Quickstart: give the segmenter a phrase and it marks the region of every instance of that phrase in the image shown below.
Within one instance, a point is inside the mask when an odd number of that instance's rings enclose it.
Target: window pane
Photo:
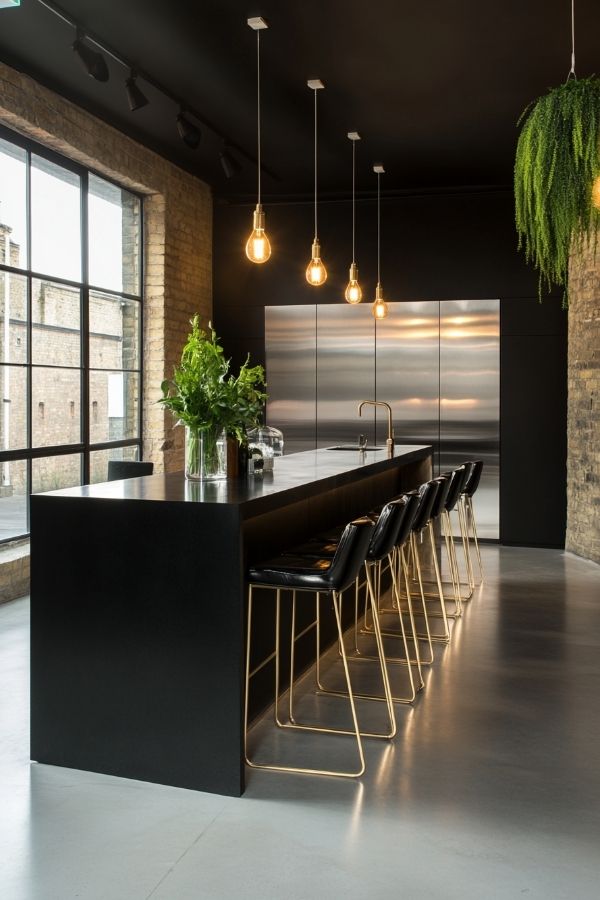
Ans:
[[[32,269],[38,272],[75,281],[81,281],[81,263],[80,178],[68,170],[32,154],[31,175],[31,195]]]
[[[122,448],[116,448],[108,450],[94,451],[90,453],[90,483],[106,482],[108,475],[108,464],[109,460],[118,460],[137,461],[139,457],[138,447],[126,447]]]
[[[132,194],[90,173],[88,202],[89,220],[89,282],[96,286],[138,295],[140,282],[139,272],[141,235],[140,224],[141,204],[139,199]]]
[[[67,454],[67,455],[42,458],[32,460],[32,493],[37,493],[77,486],[81,484],[81,454]]]
[[[80,366],[80,290],[44,280],[32,279],[32,363],[43,365]]]
[[[0,365],[0,386],[2,405],[0,412],[0,449],[5,450],[27,448],[27,371],[26,367]]]
[[[0,262],[10,265],[27,269],[26,186],[26,151],[0,139]],[[6,252],[8,242],[8,255]]]
[[[94,443],[138,437],[139,376],[134,373],[98,371],[90,371],[90,442]]]
[[[26,277],[0,272],[0,361],[10,363],[27,363],[27,282]]]
[[[139,302],[97,292],[90,292],[89,309],[90,335],[90,365],[97,368],[124,369],[139,369]]]
[[[48,446],[78,443],[81,439],[80,416],[80,370],[36,367],[32,369],[32,426],[33,446]]]
[[[28,533],[27,510],[27,497],[28,493],[27,476],[27,465],[25,460],[5,462],[0,464],[1,476],[0,499],[0,541],[3,541]]]

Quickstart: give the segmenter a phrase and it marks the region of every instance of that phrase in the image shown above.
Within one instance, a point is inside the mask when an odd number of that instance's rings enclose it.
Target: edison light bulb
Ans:
[[[245,250],[249,260],[255,263],[260,264],[265,262],[270,258],[271,252],[271,246],[264,229],[265,217],[261,204],[258,203],[253,215],[253,230],[248,239]]]
[[[312,258],[306,270],[306,278],[309,284],[313,286],[320,286],[327,280],[327,271],[320,257],[320,245],[318,240],[315,240],[312,245]]]
[[[362,298],[362,290],[358,282],[358,269],[354,261],[351,265],[349,273],[349,281],[345,291],[345,300],[350,304],[357,304],[361,302]]]
[[[376,287],[376,291],[375,300],[372,306],[372,314],[375,319],[383,319],[387,317],[388,313],[388,305],[383,298],[382,293],[382,288],[379,282]]]

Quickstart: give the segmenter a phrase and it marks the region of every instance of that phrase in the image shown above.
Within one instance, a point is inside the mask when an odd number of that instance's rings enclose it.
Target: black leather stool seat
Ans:
[[[354,582],[366,558],[375,525],[370,518],[363,517],[352,521],[346,526],[331,558],[325,556],[314,558],[302,555],[294,550],[249,569],[248,579],[251,584],[318,592],[343,591]]]

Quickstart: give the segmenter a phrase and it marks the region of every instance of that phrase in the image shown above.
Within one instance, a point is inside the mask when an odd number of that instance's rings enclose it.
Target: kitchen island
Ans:
[[[148,476],[31,496],[31,759],[39,762],[235,796],[243,794],[243,692],[245,577],[247,566],[354,517],[431,477],[431,446],[397,446],[391,459],[382,451],[315,450],[276,458],[273,473],[210,483],[187,483],[182,473]],[[271,686],[268,670],[257,692],[266,704]],[[264,651],[272,644],[272,625],[266,610]]]

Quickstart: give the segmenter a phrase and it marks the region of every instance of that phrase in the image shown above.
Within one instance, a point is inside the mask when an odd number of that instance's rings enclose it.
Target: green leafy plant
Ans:
[[[265,385],[263,366],[249,367],[249,356],[236,377],[229,372],[230,362],[225,356],[216,334],[209,322],[209,335],[200,328],[198,314],[191,321],[192,330],[183,349],[180,364],[174,370],[173,379],[162,381],[161,388],[163,396],[159,401],[174,414],[178,422],[198,431],[220,431],[225,429],[228,435],[236,438],[240,443],[244,443],[246,429],[256,426],[260,421],[267,394],[261,390]]]
[[[595,244],[600,220],[600,211],[592,204],[592,187],[600,172],[600,79],[593,76],[586,79],[570,79],[526,108],[519,120],[522,127],[517,146],[514,174],[516,224],[519,237],[519,248],[524,248],[527,259],[538,269],[540,298],[544,289],[550,290],[553,284],[563,286],[565,306],[568,300],[568,272],[569,256],[573,246],[581,245],[588,235]]]

